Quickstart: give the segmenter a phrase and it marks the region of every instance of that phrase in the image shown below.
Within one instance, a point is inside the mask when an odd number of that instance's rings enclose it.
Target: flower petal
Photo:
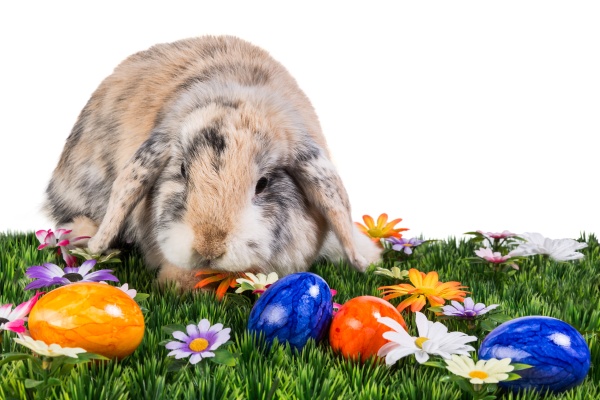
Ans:
[[[93,269],[97,262],[96,260],[88,260],[84,262],[83,262],[79,268],[78,272],[81,276],[85,276],[87,273]]]
[[[187,342],[191,339],[184,332],[180,331],[174,331],[172,334],[172,336],[176,339],[186,342]]]

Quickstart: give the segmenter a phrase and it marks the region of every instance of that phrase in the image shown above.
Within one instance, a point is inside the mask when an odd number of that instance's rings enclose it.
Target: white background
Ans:
[[[52,228],[39,211],[45,188],[75,119],[97,85],[128,55],[157,43],[206,34],[233,34],[265,48],[294,75],[315,106],[352,203],[354,220],[384,212],[405,219],[399,226],[412,228],[404,236],[423,234],[426,238],[459,237],[468,230],[539,232],[551,238],[578,237],[581,232],[600,234],[598,141],[600,128],[600,1],[422,1],[418,2],[348,1],[213,1],[115,2],[3,2],[0,6],[0,233]]]

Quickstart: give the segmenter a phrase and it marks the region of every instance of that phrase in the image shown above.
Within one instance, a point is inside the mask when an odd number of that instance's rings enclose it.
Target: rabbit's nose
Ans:
[[[207,260],[213,260],[222,256],[226,251],[226,246],[225,241],[227,236],[226,232],[219,228],[214,226],[203,226],[197,231],[193,246],[200,256]]]

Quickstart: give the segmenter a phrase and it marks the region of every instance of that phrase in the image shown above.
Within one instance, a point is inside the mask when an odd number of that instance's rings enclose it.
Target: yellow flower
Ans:
[[[387,222],[388,218],[388,214],[384,213],[377,218],[377,224],[375,224],[374,219],[368,215],[363,215],[363,221],[365,222],[366,226],[356,222],[355,223],[359,230],[371,238],[375,243],[379,244],[381,238],[393,237],[400,238],[403,236],[400,232],[408,230],[408,228],[394,228],[394,226],[403,220],[400,218]]]
[[[410,310],[414,312],[420,311],[428,300],[432,307],[442,306],[446,300],[453,300],[462,302],[467,293],[461,289],[466,288],[466,286],[461,286],[460,282],[453,281],[444,283],[439,282],[437,272],[433,271],[426,274],[413,268],[408,271],[409,278],[412,284],[401,284],[390,286],[384,286],[377,289],[383,290],[384,299],[387,300],[406,295],[411,295],[398,305],[397,309],[401,311],[410,306]]]

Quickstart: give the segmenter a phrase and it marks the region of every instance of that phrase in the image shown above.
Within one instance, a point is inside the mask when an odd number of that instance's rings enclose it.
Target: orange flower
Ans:
[[[403,220],[399,218],[389,222],[387,222],[388,218],[388,214],[384,213],[378,217],[376,226],[373,218],[368,215],[363,215],[363,220],[367,226],[362,225],[361,223],[355,222],[355,223],[359,230],[371,238],[375,243],[379,244],[381,238],[393,237],[400,238],[403,236],[399,232],[408,230],[408,228],[398,228],[394,229],[395,225]]]
[[[218,301],[222,300],[225,294],[229,288],[233,288],[237,286],[236,279],[240,278],[244,278],[247,276],[243,273],[235,273],[216,270],[208,269],[204,269],[197,272],[195,276],[212,275],[199,281],[195,286],[195,288],[202,288],[212,283],[216,282],[220,282],[216,290],[216,294]]]
[[[432,271],[426,274],[413,268],[409,270],[409,278],[412,284],[401,284],[390,286],[384,286],[377,289],[383,290],[384,299],[387,300],[406,295],[411,295],[398,305],[397,309],[401,311],[410,306],[410,310],[414,312],[420,311],[425,305],[427,299],[432,307],[436,307],[444,305],[446,300],[453,300],[463,302],[465,297],[468,292],[461,290],[467,286],[461,286],[460,282],[453,281],[444,283],[438,281],[438,272]]]

